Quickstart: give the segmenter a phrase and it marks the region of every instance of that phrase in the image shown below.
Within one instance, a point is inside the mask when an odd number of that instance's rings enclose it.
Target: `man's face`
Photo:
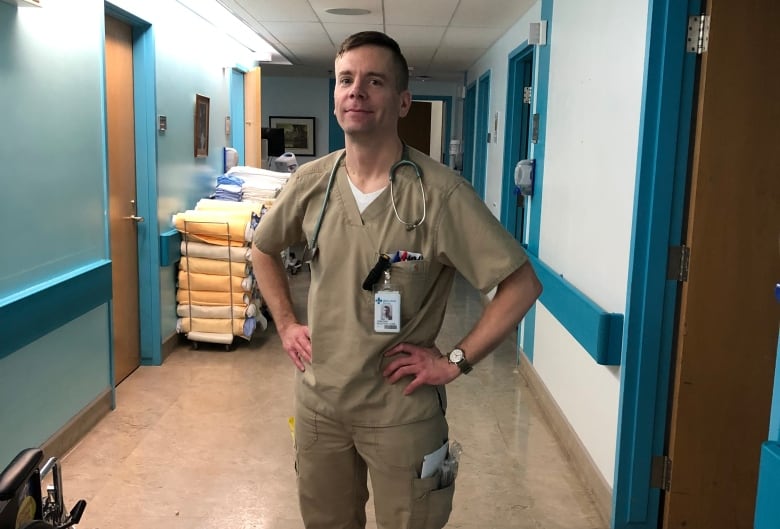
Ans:
[[[411,95],[409,91],[398,92],[396,76],[390,51],[378,46],[366,45],[348,51],[335,60],[336,84],[334,95],[336,117],[345,134],[353,136],[374,136],[383,137],[397,135],[397,120],[408,113],[411,102]]]

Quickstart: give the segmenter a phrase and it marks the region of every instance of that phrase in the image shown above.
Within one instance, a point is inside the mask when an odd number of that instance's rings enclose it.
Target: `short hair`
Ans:
[[[369,45],[381,47],[390,51],[391,53],[396,76],[396,85],[399,93],[408,89],[409,73],[408,64],[401,51],[400,47],[396,41],[384,33],[376,31],[365,31],[353,34],[346,38],[342,43],[336,55],[337,59],[342,56],[347,52],[353,49]]]

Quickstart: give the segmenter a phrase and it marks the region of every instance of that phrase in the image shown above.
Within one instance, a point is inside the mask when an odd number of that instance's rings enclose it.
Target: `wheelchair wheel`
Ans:
[[[19,528],[22,529],[54,529],[54,526],[46,522],[39,520],[33,520],[24,525]]]

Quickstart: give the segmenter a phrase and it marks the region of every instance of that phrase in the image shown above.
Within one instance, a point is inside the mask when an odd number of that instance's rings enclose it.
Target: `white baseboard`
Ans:
[[[605,524],[609,527],[612,507],[612,489],[606,481],[585,447],[542,380],[524,353],[520,350],[520,372],[537,400],[544,415],[556,438],[574,467],[576,472],[586,488],[591,494],[598,511]]]

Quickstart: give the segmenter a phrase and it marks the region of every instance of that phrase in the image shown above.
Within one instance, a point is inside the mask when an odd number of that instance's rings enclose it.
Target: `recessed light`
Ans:
[[[358,8],[332,8],[324,10],[329,14],[347,16],[354,16],[370,14],[371,12],[370,10]]]

